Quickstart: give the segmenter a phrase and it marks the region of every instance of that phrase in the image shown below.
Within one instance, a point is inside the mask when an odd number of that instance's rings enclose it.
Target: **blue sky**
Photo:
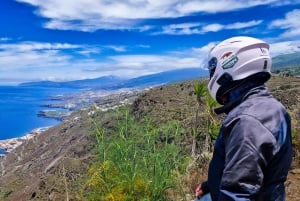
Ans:
[[[34,0],[1,0],[0,35],[0,85],[13,85],[23,82],[44,80],[63,81],[92,78],[112,75],[129,78],[175,69],[202,67],[208,50],[215,44],[229,37],[240,35],[244,35],[261,38],[271,44],[271,56],[300,51],[300,0],[174,0]]]

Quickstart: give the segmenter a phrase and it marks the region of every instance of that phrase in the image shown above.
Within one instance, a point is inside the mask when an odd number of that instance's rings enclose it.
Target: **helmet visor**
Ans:
[[[218,58],[214,57],[210,59],[207,64],[208,65],[207,67],[209,71],[210,79],[212,78],[215,72],[217,65],[217,59]]]

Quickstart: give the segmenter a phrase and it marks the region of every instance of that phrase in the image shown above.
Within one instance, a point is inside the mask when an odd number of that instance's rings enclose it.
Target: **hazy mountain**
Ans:
[[[300,52],[298,52],[294,53],[281,55],[279,55],[273,58],[273,70],[279,70],[284,68],[299,67],[300,67]]]
[[[36,82],[29,82],[20,84],[20,86],[34,86],[53,87],[61,87],[80,88],[103,88],[110,87],[120,82],[125,81],[119,77],[113,76],[103,76],[105,77],[101,77],[93,79],[89,79],[79,80],[64,82],[44,81]]]
[[[190,68],[188,69],[183,69],[168,71],[163,72],[139,77],[127,80],[118,84],[113,87],[111,87],[115,89],[115,87],[120,88],[130,88],[143,87],[159,85],[163,84],[176,82],[179,81],[191,80],[206,76],[209,75],[207,71],[200,68]]]
[[[178,81],[190,80],[205,76],[207,76],[207,71],[199,68],[191,68],[187,69],[182,69],[163,72],[134,78],[125,80],[119,77],[113,76],[108,76],[91,79],[80,80],[64,82],[40,81],[42,82],[30,82],[21,84],[21,86],[34,86],[55,87],[61,87],[82,88],[105,89],[109,89],[132,88],[138,88],[151,86],[164,84],[166,83],[170,83]]]

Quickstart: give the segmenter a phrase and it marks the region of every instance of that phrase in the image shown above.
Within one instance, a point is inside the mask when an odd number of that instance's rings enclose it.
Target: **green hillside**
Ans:
[[[285,75],[294,75],[299,76],[300,74],[300,52],[295,52],[297,53],[286,54],[277,56],[273,58],[272,72]]]

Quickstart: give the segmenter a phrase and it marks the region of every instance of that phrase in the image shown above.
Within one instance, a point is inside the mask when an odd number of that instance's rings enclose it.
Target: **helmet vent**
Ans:
[[[268,65],[268,61],[266,60],[265,59],[263,69],[266,70]]]
[[[233,40],[235,41],[230,41],[231,45],[233,43],[239,42],[243,42],[240,40]]]

